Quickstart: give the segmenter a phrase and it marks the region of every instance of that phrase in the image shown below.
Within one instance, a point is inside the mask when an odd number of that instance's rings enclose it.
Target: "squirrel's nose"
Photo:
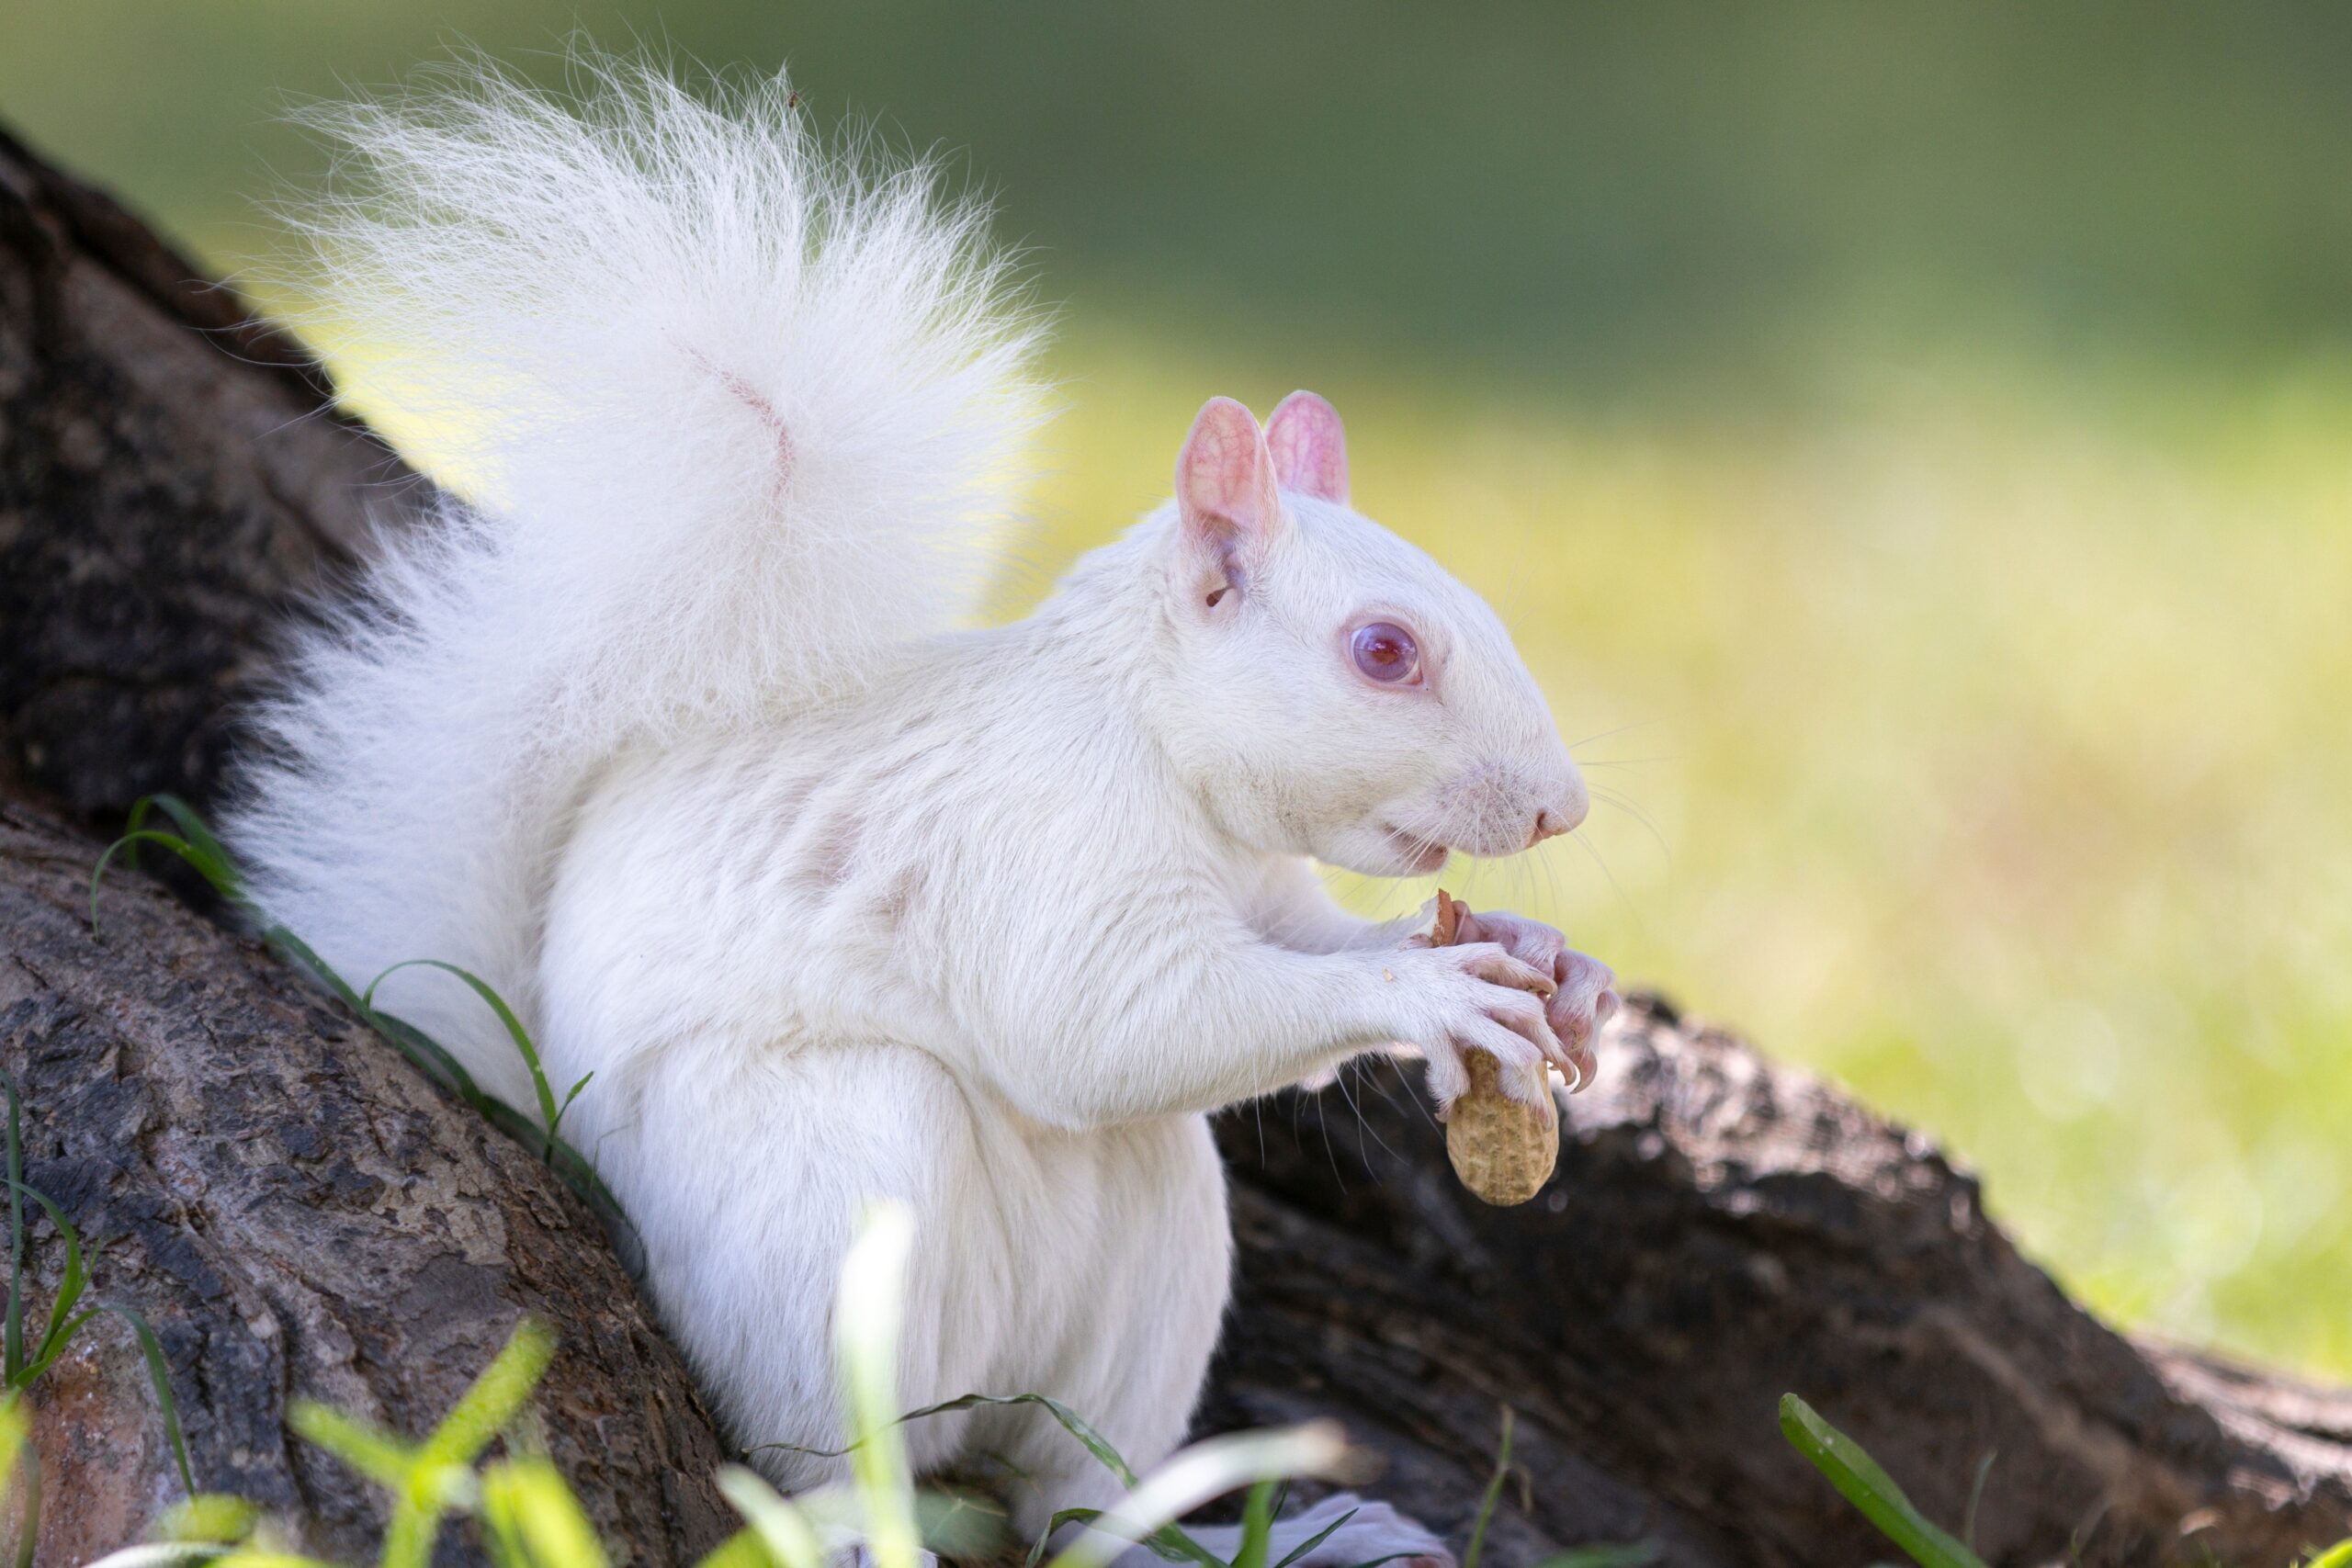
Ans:
[[[1528,840],[1531,849],[1549,839],[1572,831],[1586,819],[1589,807],[1589,795],[1580,773],[1571,763],[1566,766],[1560,788],[1553,796],[1553,803],[1540,807]]]
[[[1581,818],[1582,813],[1577,811],[1574,816],[1548,807],[1539,810],[1527,846],[1532,848],[1549,839],[1564,834],[1573,829]]]

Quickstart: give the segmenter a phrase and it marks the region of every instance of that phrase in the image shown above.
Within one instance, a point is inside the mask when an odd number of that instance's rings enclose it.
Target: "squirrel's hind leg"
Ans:
[[[1028,1132],[1022,1162],[1044,1218],[1023,1225],[1024,1316],[1039,1329],[1014,1385],[989,1392],[1049,1393],[1087,1420],[1138,1473],[1152,1471],[1182,1441],[1204,1381],[1229,1292],[1231,1247],[1222,1168],[1204,1118],[1184,1114],[1072,1133]],[[1067,1507],[1108,1507],[1125,1491],[1118,1478],[1042,1410],[995,1411],[970,1430],[969,1442],[1012,1472],[1004,1492],[1022,1546],[1034,1543],[1055,1512]]]
[[[1091,1244],[1050,1254],[1031,1272],[1087,1292],[1090,1309],[1064,1320],[1066,1340],[1047,1387],[1099,1430],[1138,1472],[1148,1474],[1184,1439],[1229,1295],[1231,1247],[1222,1169],[1204,1117],[1182,1116],[1102,1129],[1070,1140],[1089,1168],[1049,1170],[1056,1190],[1091,1195],[1076,1201]],[[1434,1535],[1387,1505],[1340,1495],[1276,1521],[1267,1562],[1279,1562],[1329,1527],[1337,1528],[1292,1568],[1344,1568],[1391,1560],[1409,1568],[1452,1568],[1453,1558]],[[1051,1420],[1036,1418],[992,1431],[993,1423],[975,1424],[968,1439],[1025,1461],[1009,1499],[1022,1545],[1031,1545],[1059,1508],[1112,1506],[1125,1488]],[[1232,1561],[1241,1543],[1237,1527],[1202,1527],[1189,1532],[1222,1561]],[[1140,1545],[1118,1557],[1115,1568],[1158,1568],[1160,1559]]]
[[[863,1205],[876,1199],[902,1201],[913,1212],[918,1235],[905,1280],[897,1372],[901,1406],[915,1409],[985,1386],[998,1344],[1014,1320],[1011,1293],[1020,1288],[1001,1226],[994,1224],[969,1110],[955,1081],[924,1053],[875,1043],[793,1048],[728,1046],[679,1044],[671,1059],[613,1103],[635,1113],[591,1145],[647,1245],[647,1275],[660,1316],[688,1358],[728,1436],[767,1479],[792,1492],[845,1480],[849,1462],[832,1454],[848,1439],[834,1345],[834,1296]],[[950,1466],[970,1416],[950,1413],[906,1424],[903,1433],[919,1474]]]

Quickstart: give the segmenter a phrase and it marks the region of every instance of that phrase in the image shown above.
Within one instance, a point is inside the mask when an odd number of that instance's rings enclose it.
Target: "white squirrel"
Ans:
[[[1047,1393],[1082,1411],[1140,1469],[1183,1437],[1229,1294],[1226,1191],[1204,1114],[1403,1041],[1420,1044],[1441,1109],[1464,1088],[1464,1049],[1589,1075],[1589,1040],[1615,1005],[1609,971],[1533,920],[1480,914],[1464,946],[1413,945],[1426,921],[1364,922],[1329,899],[1309,858],[1378,876],[1430,874],[1453,851],[1505,856],[1581,821],[1587,795],[1537,688],[1491,609],[1422,553],[1351,509],[1341,424],[1322,399],[1295,393],[1261,426],[1234,400],[1210,400],[1181,448],[1174,501],[1082,561],[1027,620],[973,630],[988,547],[1017,496],[1038,332],[976,206],[942,203],[931,173],[820,145],[781,80],[700,99],[651,69],[603,64],[570,107],[478,69],[419,96],[328,112],[360,185],[313,218],[339,327],[404,346],[407,395],[452,409],[474,436],[484,499],[387,539],[359,608],[309,634],[226,829],[260,905],[350,977],[430,957],[478,972],[520,1011],[559,1086],[596,1074],[565,1122],[641,1232],[654,1303],[737,1441],[832,1447],[844,1421],[827,1353],[833,1285],[860,1199],[903,1199],[918,1218],[898,1389],[910,1408],[971,1392]],[[1058,1507],[1110,1504],[1119,1488],[1065,1433],[1027,1408],[938,1416],[906,1428],[920,1471],[986,1452],[1025,1472],[1014,1524],[1034,1534]],[[509,1104],[534,1103],[504,1032],[448,977],[409,969],[382,992]],[[1339,1565],[1396,1553],[1449,1561],[1427,1530],[1371,1503],[1303,1561]],[[835,1479],[844,1462],[768,1448],[757,1462],[792,1488]],[[1278,1526],[1275,1560],[1357,1504],[1340,1499]]]

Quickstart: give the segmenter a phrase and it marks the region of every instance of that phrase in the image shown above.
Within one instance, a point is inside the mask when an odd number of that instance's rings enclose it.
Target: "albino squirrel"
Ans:
[[[1464,1049],[1589,1076],[1589,1040],[1615,1005],[1610,973],[1532,920],[1479,914],[1456,947],[1428,946],[1425,919],[1370,924],[1329,899],[1310,859],[1383,877],[1430,874],[1453,852],[1507,856],[1581,821],[1585,787],[1497,615],[1427,556],[1351,509],[1340,421],[1322,399],[1295,393],[1261,426],[1238,401],[1210,400],[1181,446],[1174,500],[1080,563],[1027,620],[975,630],[971,612],[1041,399],[1028,367],[1038,337],[975,206],[942,204],[931,175],[820,146],[781,81],[703,102],[651,70],[599,65],[582,103],[564,107],[487,72],[322,116],[362,185],[312,214],[337,325],[409,349],[397,382],[473,435],[482,500],[389,539],[358,607],[307,638],[227,827],[260,905],[355,978],[413,957],[455,962],[496,986],[530,1026],[555,1084],[596,1075],[564,1122],[640,1230],[653,1300],[737,1441],[834,1448],[843,1430],[827,1317],[860,1200],[903,1199],[919,1221],[897,1385],[910,1409],[967,1393],[1046,1393],[1077,1408],[1140,1469],[1183,1437],[1227,1300],[1230,1247],[1222,1175],[1204,1114],[1403,1042],[1421,1046],[1441,1110],[1464,1087]],[[986,1453],[1025,1472],[1014,1524],[1034,1535],[1059,1507],[1109,1505],[1118,1485],[1059,1428],[1026,1407],[934,1417],[905,1428],[921,1472]],[[387,979],[380,1000],[436,1035],[491,1092],[532,1105],[522,1063],[495,1021],[447,976],[413,968]],[[1383,1506],[1340,1499],[1279,1525],[1272,1560],[1360,1506],[1304,1563],[1448,1558],[1432,1535]],[[757,1462],[790,1488],[836,1479],[846,1462],[768,1448]]]

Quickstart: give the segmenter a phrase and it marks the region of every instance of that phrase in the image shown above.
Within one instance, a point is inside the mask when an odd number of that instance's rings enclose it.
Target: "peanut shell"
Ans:
[[[1509,1206],[1527,1201],[1542,1188],[1556,1165],[1559,1137],[1556,1110],[1547,1071],[1542,1063],[1531,1064],[1529,1087],[1536,1104],[1511,1098],[1502,1090],[1500,1064],[1485,1051],[1469,1051],[1464,1060],[1470,1086],[1451,1106],[1446,1136],[1449,1161],[1465,1188],[1489,1205]],[[1452,945],[1456,940],[1464,907],[1440,889],[1430,941],[1433,946]]]
[[[1559,1141],[1557,1118],[1549,1079],[1541,1063],[1533,1064],[1532,1086],[1540,1103],[1532,1105],[1504,1094],[1497,1059],[1484,1051],[1472,1051],[1465,1055],[1470,1088],[1453,1103],[1447,1125],[1447,1154],[1458,1179],[1472,1193],[1491,1205],[1509,1206],[1525,1202],[1540,1190],[1555,1168]]]

